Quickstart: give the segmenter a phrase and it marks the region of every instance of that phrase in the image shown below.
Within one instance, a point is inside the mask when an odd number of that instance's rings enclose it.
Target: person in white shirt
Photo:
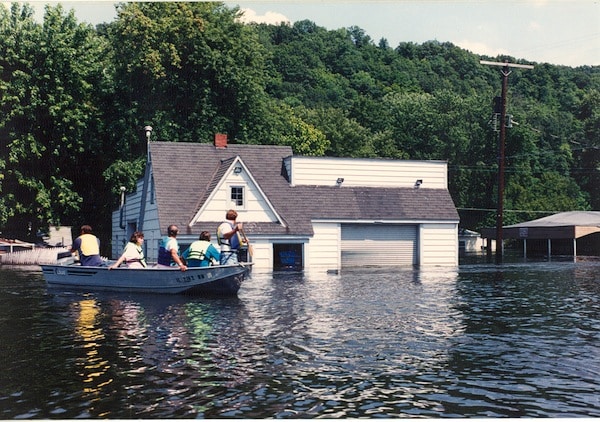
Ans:
[[[127,266],[127,268],[145,268],[147,265],[144,257],[144,253],[142,247],[144,240],[144,233],[137,231],[132,234],[129,242],[127,243],[121,256],[114,264],[108,267],[109,270],[119,267],[124,262]]]
[[[217,240],[220,246],[221,251],[220,264],[225,265],[238,264],[238,251],[242,243],[242,239],[239,233],[243,227],[242,223],[235,222],[239,214],[234,210],[232,209],[226,212],[226,221],[219,225],[217,232]]]
[[[176,238],[178,233],[178,227],[175,225],[170,225],[167,229],[167,237],[163,238],[160,245],[158,253],[158,266],[173,266],[177,265],[182,271],[186,271],[187,267],[179,255],[179,246]]]

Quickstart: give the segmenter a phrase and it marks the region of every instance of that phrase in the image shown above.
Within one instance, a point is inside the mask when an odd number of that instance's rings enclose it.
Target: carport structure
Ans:
[[[503,239],[517,239],[523,241],[524,260],[527,258],[527,240],[546,240],[548,261],[552,256],[553,240],[572,240],[572,249],[573,261],[577,261],[577,248],[578,240],[585,239],[590,246],[592,255],[600,256],[600,211],[573,211],[559,213],[538,219],[503,227]],[[487,251],[491,254],[491,240],[496,238],[496,228],[483,228],[481,236],[486,239]]]

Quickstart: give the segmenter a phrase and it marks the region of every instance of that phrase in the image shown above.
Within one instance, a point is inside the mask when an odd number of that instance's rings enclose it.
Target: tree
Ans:
[[[578,117],[582,123],[583,130],[580,137],[572,141],[574,152],[576,159],[576,167],[572,169],[574,176],[579,182],[582,187],[589,193],[592,209],[596,210],[600,210],[600,90],[593,89],[585,95],[578,111]]]
[[[116,66],[116,109],[122,118],[115,120],[113,131],[126,139],[139,142],[138,155],[144,146],[139,137],[143,126],[150,123],[154,128],[156,138],[189,142],[208,141],[217,132],[227,132],[230,138],[239,142],[248,142],[254,137],[265,134],[262,119],[265,98],[264,89],[267,79],[264,61],[265,52],[252,28],[236,21],[239,9],[227,9],[223,4],[198,2],[186,3],[157,2],[153,3],[128,3],[119,5],[118,18],[107,29],[114,51]]]
[[[6,141],[0,151],[0,166],[4,167],[1,189],[4,212],[1,216],[0,226],[5,234],[33,238],[37,230],[51,224],[59,225],[64,221],[73,221],[84,207],[94,207],[92,199],[95,192],[92,181],[97,173],[91,158],[98,153],[94,139],[90,134],[97,133],[100,126],[101,115],[94,102],[103,80],[101,59],[104,45],[91,26],[77,23],[73,12],[65,14],[61,6],[47,6],[42,27],[33,20],[33,10],[27,6],[12,5],[10,15],[0,8],[0,63],[2,87],[0,101],[0,138]]]
[[[329,146],[326,151],[326,155],[338,157],[378,157],[377,153],[373,144],[373,139],[374,135],[367,129],[363,127],[355,120],[350,118],[341,109],[333,108],[325,108],[311,109],[303,107],[299,107],[294,110],[297,115],[320,131],[326,138],[329,142]]]
[[[285,104],[277,102],[271,102],[271,108],[272,112],[275,116],[273,127],[273,138],[276,144],[291,146],[295,154],[309,156],[323,156],[330,146],[330,142],[322,132],[296,115],[293,109]]]

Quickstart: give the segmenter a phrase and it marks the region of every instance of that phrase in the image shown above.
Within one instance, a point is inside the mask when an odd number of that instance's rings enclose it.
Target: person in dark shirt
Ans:
[[[74,242],[71,248],[71,252],[77,252],[79,256],[79,261],[82,266],[99,266],[103,265],[103,261],[100,255],[100,241],[96,236],[92,234],[92,228],[88,225],[83,225],[81,228],[81,234]]]
[[[159,247],[157,264],[160,266],[173,266],[177,265],[182,271],[186,271],[187,267],[179,255],[179,246],[176,238],[178,233],[178,227],[175,225],[170,225],[167,229],[167,234],[168,236],[162,239]]]

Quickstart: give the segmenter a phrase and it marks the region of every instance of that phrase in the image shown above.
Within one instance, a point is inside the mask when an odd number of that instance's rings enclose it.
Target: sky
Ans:
[[[500,54],[505,54],[532,62],[571,66],[600,65],[600,0],[323,0],[240,0],[223,2],[230,7],[239,6],[244,12],[243,20],[268,23],[293,22],[307,19],[329,30],[358,26],[377,44],[382,37],[386,39],[391,47],[395,47],[401,42],[412,42],[420,44],[427,41],[450,42],[473,53],[494,57]],[[116,17],[114,1],[91,1],[61,2],[66,9],[74,9],[78,20],[94,24],[113,21]],[[44,1],[28,1],[43,13]],[[5,0],[0,0],[5,5],[10,4]]]

